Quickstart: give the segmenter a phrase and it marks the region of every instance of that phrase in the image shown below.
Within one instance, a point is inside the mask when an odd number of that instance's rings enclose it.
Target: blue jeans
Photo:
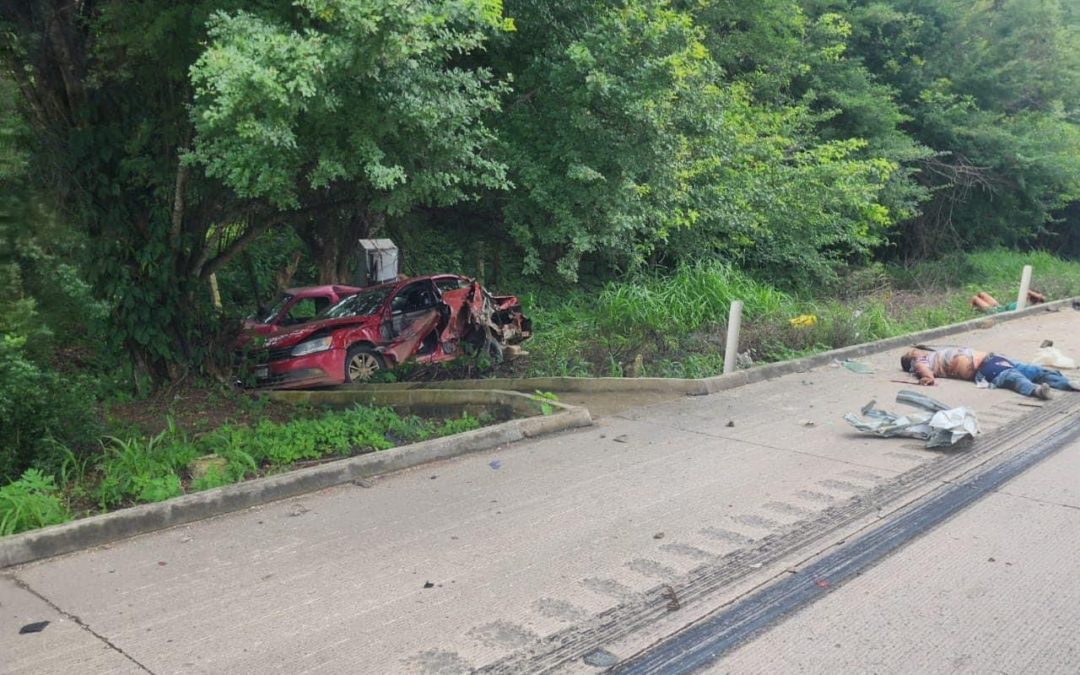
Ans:
[[[1013,367],[1003,371],[990,383],[993,388],[1006,388],[1026,396],[1032,396],[1038,384],[1045,383],[1055,389],[1070,391],[1074,388],[1068,379],[1059,371],[1014,361]]]

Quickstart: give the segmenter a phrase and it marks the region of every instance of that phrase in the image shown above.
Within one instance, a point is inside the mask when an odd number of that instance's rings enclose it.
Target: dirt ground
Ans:
[[[305,412],[295,406],[262,398],[259,393],[232,388],[216,383],[195,382],[186,380],[155,392],[147,398],[107,404],[104,412],[109,426],[117,430],[136,430],[147,435],[157,434],[166,428],[170,417],[178,427],[191,434],[215,429],[227,423],[246,424],[262,419],[269,419],[280,422],[292,419]]]

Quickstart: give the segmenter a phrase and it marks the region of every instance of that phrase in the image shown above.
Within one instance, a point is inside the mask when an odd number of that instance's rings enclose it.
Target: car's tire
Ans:
[[[346,356],[344,370],[345,383],[363,383],[371,381],[378,372],[385,370],[385,363],[382,357],[369,346],[359,345],[349,349]]]

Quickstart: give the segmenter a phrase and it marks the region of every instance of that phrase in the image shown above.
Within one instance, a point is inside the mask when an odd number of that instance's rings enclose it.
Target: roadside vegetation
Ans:
[[[27,468],[21,476],[0,488],[0,536],[62,522],[75,518],[143,503],[150,503],[327,461],[389,449],[396,446],[476,429],[492,420],[470,416],[436,421],[410,415],[402,417],[389,408],[357,406],[343,411],[321,412],[302,410],[291,421],[279,422],[263,418],[248,424],[228,423],[192,437],[167,416],[165,429],[154,435],[105,436],[96,451],[79,453],[59,446],[60,464],[51,475],[38,468]]]
[[[746,356],[742,365],[775,361],[959,322],[980,316],[970,305],[970,296],[979,291],[987,291],[1005,304],[1014,300],[1022,267],[1029,263],[1036,269],[1033,286],[1052,299],[1080,295],[1080,262],[1062,260],[1044,252],[1023,253],[999,249],[904,265],[881,264],[851,269],[830,288],[815,289],[814,293],[789,293],[720,262],[682,266],[671,276],[642,275],[630,280],[608,283],[591,292],[535,293],[526,300],[537,328],[535,338],[526,344],[529,356],[503,370],[504,374],[535,376],[601,376],[706,377],[722,373],[728,313],[733,299],[744,303],[740,352]]]

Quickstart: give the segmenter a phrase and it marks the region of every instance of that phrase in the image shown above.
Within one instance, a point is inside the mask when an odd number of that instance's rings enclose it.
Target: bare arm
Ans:
[[[926,363],[921,361],[916,361],[914,365],[914,373],[916,377],[918,377],[920,385],[933,386],[935,382],[935,379],[932,371]]]

